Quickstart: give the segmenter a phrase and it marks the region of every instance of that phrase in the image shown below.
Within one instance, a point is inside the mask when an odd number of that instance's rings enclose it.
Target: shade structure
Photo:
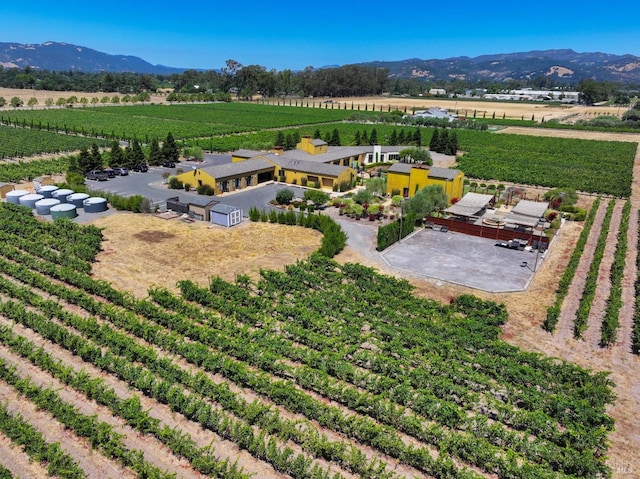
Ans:
[[[38,194],[28,194],[21,196],[19,199],[19,203],[20,205],[28,207],[32,209],[35,208],[35,203],[39,201],[44,198],[42,195]]]
[[[7,202],[13,204],[19,205],[20,203],[20,198],[30,193],[26,190],[15,190],[7,192],[6,197]]]
[[[57,199],[51,198],[43,198],[35,203],[35,207],[37,215],[49,215],[51,207],[58,205],[61,202]]]
[[[77,217],[77,211],[76,206],[70,203],[61,203],[51,207],[50,212],[52,219],[67,218],[71,219]]]
[[[83,203],[83,207],[86,213],[97,213],[105,211],[108,209],[107,201],[105,198],[97,197],[91,197],[86,199]]]

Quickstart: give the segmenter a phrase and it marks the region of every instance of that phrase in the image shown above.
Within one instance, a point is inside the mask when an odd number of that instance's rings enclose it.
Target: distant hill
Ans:
[[[640,57],[629,55],[617,55],[602,53],[578,53],[570,49],[560,49],[501,54],[485,55],[474,57],[458,57],[426,60],[416,58],[397,61],[376,61],[357,64],[363,66],[388,68],[392,78],[422,78],[432,80],[448,80],[457,79],[473,81],[484,79],[499,82],[510,80],[531,79],[542,76],[548,76],[559,82],[565,81],[573,83],[586,79],[631,83],[640,82]]]
[[[150,64],[139,57],[124,55],[112,55],[88,48],[71,44],[58,42],[48,42],[41,44],[0,43],[0,65],[6,68],[16,67],[21,68],[28,66],[38,70],[61,71],[79,71],[92,73],[103,72],[112,72],[116,73],[127,72],[161,74],[182,73],[185,69]]]
[[[422,78],[432,80],[447,80],[458,79],[471,81],[484,80],[499,82],[548,76],[559,82],[575,83],[584,79],[630,83],[640,83],[640,58],[632,55],[617,55],[602,53],[578,53],[570,49],[557,49],[514,53],[483,55],[475,57],[464,56],[442,59],[421,59],[417,58],[394,61],[378,61],[358,63],[359,66],[388,68],[392,78]],[[186,69],[151,64],[138,57],[125,55],[112,55],[88,48],[61,42],[48,42],[41,44],[0,43],[0,66],[23,68],[27,66],[40,70],[98,72],[127,72],[161,74],[181,73]],[[339,65],[332,65],[319,68],[331,68]]]

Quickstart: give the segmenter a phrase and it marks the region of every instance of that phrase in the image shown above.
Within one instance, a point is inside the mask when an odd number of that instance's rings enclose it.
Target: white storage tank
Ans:
[[[25,195],[20,197],[19,200],[19,204],[30,208],[33,209],[35,208],[35,203],[43,199],[44,198],[42,195],[38,194],[27,194]]]
[[[61,188],[62,189],[58,189],[52,193],[52,197],[57,199],[62,203],[66,203],[67,201],[68,196],[74,193],[74,191],[69,189],[65,189]]]
[[[86,213],[97,213],[107,211],[108,207],[106,198],[96,197],[91,197],[86,199],[83,203],[83,207]]]
[[[30,193],[26,190],[15,190],[7,192],[6,197],[7,202],[13,204],[19,205],[20,203],[20,198]]]
[[[36,214],[43,216],[50,214],[51,207],[52,207],[61,203],[58,199],[50,198],[43,198],[35,203]]]
[[[60,204],[52,206],[50,210],[51,216],[53,220],[60,218],[67,218],[71,219],[77,217],[77,211],[75,205],[68,203],[60,203]]]
[[[85,193],[71,193],[67,198],[67,202],[72,204],[77,208],[82,208],[85,200],[89,198],[89,195]]]
[[[52,198],[55,191],[59,189],[57,186],[53,185],[42,185],[37,191],[37,193],[42,195],[45,198]]]

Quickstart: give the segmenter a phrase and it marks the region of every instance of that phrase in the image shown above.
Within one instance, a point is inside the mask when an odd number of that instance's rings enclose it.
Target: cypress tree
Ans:
[[[159,143],[157,137],[151,140],[149,152],[149,164],[156,166],[163,164],[163,155],[161,151]]]
[[[398,143],[398,137],[396,129],[394,129],[389,139],[389,144],[392,146],[396,146]]]
[[[369,143],[370,145],[374,145],[378,144],[378,141],[377,132],[375,128],[373,128],[371,134],[369,138]]]
[[[172,161],[176,162],[179,161],[179,150],[174,138],[170,131],[167,135],[166,139],[162,146],[162,154],[165,161]]]
[[[430,150],[435,151],[437,152],[439,143],[439,130],[437,127],[434,131],[430,141],[429,146]]]

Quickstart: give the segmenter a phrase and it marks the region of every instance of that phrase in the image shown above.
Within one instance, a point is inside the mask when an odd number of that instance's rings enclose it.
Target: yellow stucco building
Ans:
[[[395,192],[400,194],[405,197],[411,197],[420,189],[424,187],[436,184],[441,186],[447,195],[450,203],[452,199],[459,199],[463,196],[464,184],[464,174],[460,170],[437,167],[422,164],[400,163],[395,163],[389,168],[387,178],[387,191],[390,195]]]

